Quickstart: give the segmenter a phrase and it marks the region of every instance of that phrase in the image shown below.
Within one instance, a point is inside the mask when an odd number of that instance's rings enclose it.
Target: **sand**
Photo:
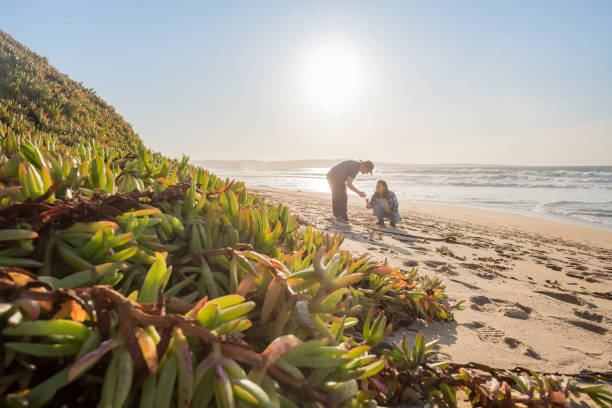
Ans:
[[[391,340],[399,340],[404,332],[413,337],[419,330],[424,332],[428,340],[439,339],[439,358],[459,363],[476,362],[499,368],[525,367],[544,372],[575,373],[585,370],[603,372],[612,370],[612,232],[516,215],[461,207],[408,202],[400,202],[400,214],[403,218],[396,228],[378,228],[370,210],[365,209],[364,201],[353,194],[349,200],[350,225],[338,222],[331,217],[331,195],[258,188],[258,192],[273,201],[281,202],[314,226],[330,232],[340,232],[346,237],[342,247],[356,254],[369,253],[372,259],[383,261],[407,271],[414,266],[423,274],[440,277],[445,282],[450,298],[465,300],[465,309],[455,313],[455,321],[438,323],[417,321],[406,327],[397,327]],[[436,240],[449,236],[457,237],[458,244]],[[413,235],[431,239],[415,238],[407,235]]]

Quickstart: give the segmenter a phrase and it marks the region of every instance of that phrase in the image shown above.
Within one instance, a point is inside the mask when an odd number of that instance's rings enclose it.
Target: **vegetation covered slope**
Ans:
[[[11,135],[30,136],[55,136],[63,144],[72,145],[81,140],[98,140],[101,145],[115,147],[121,149],[135,149],[139,140],[132,128],[114,109],[95,94],[94,90],[84,87],[50,65],[45,57],[41,57],[13,39],[10,35],[0,29],[0,134],[7,136]]]
[[[141,144],[132,150],[122,144],[105,146],[88,139],[67,145],[53,135],[2,135],[0,145],[0,406],[23,407],[96,405],[102,407],[223,407],[370,406],[429,401],[444,406],[456,406],[458,389],[464,392],[474,405],[494,407],[529,406],[542,407],[565,406],[570,395],[585,393],[602,406],[610,403],[612,395],[601,386],[583,387],[564,379],[527,372],[518,373],[491,369],[483,365],[434,362],[435,342],[426,344],[421,333],[411,345],[406,339],[390,345],[384,341],[395,323],[422,319],[451,321],[458,304],[449,300],[441,281],[371,261],[341,249],[342,238],[299,224],[289,210],[249,193],[243,183],[220,179],[201,168],[190,166],[187,159],[171,161],[152,153]]]

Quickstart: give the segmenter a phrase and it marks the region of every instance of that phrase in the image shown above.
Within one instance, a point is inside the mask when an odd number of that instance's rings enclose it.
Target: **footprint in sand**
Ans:
[[[532,309],[517,303],[512,304],[512,303],[499,299],[494,299],[483,296],[475,296],[469,299],[472,303],[471,308],[472,310],[481,311],[492,313],[502,313],[507,317],[523,320],[529,319]]]
[[[512,349],[516,348],[523,343],[518,340],[510,337],[504,337],[503,341],[506,344]]]
[[[579,320],[562,317],[556,317],[558,319],[574,326],[582,329],[588,331],[601,335],[605,335],[608,331],[605,327],[583,320]]]
[[[428,261],[424,261],[424,264],[434,269],[442,265],[447,265],[448,263],[448,262],[432,260],[426,260]]]
[[[596,322],[601,323],[603,319],[603,315],[595,313],[592,313],[588,311],[583,311],[578,309],[574,309],[573,311],[575,315],[581,318],[592,321]]]
[[[584,305],[584,301],[576,296],[569,293],[563,293],[539,290],[534,292],[545,295],[567,303],[578,305]]]
[[[600,335],[605,335],[608,331],[607,329],[601,326],[591,323],[579,320],[577,320],[567,319],[566,321],[570,324],[588,331],[593,332]]]
[[[485,342],[498,343],[504,338],[505,333],[502,331],[489,326],[482,322],[472,321],[474,322],[466,323],[463,325],[475,331],[481,341]]]
[[[533,348],[529,347],[528,347],[524,354],[525,355],[534,359],[539,360],[543,360],[543,359],[540,354],[536,352]]]
[[[497,299],[491,299],[486,296],[481,295],[477,296],[470,297],[470,301],[475,305],[479,306],[479,308],[473,310],[483,310],[484,306],[489,306],[487,305],[493,304],[497,301],[499,301],[503,302],[503,300]]]
[[[527,312],[523,309],[516,307],[510,307],[504,311],[504,316],[516,319],[525,320],[529,319],[529,315],[531,314]]]
[[[510,348],[513,349],[520,347],[524,349],[524,353],[522,354],[537,360],[543,360],[543,357],[531,347],[514,338],[505,336],[504,332],[487,325],[485,323],[474,321],[463,325],[474,330],[477,334],[480,340],[484,342],[495,343],[502,341]]]
[[[471,309],[476,311],[495,312],[499,312],[499,305],[506,303],[504,300],[498,299],[493,299],[482,295],[474,296],[469,299],[472,303]]]

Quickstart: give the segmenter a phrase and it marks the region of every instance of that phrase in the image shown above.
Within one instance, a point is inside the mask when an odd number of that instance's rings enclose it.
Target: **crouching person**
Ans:
[[[378,225],[384,226],[384,219],[389,218],[391,227],[395,227],[397,222],[401,220],[398,210],[398,202],[395,194],[388,189],[387,183],[383,180],[378,180],[376,187],[376,191],[372,196],[370,200],[366,199],[366,208],[371,208],[378,219]]]

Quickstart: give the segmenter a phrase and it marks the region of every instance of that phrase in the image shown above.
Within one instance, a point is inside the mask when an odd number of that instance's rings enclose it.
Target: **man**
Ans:
[[[371,161],[360,161],[348,160],[340,163],[335,166],[327,173],[327,177],[332,193],[332,201],[333,213],[336,218],[342,221],[348,221],[347,208],[347,195],[346,186],[362,197],[366,197],[366,193],[357,189],[353,184],[353,181],[359,173],[364,174],[368,173],[372,174],[374,166]]]

